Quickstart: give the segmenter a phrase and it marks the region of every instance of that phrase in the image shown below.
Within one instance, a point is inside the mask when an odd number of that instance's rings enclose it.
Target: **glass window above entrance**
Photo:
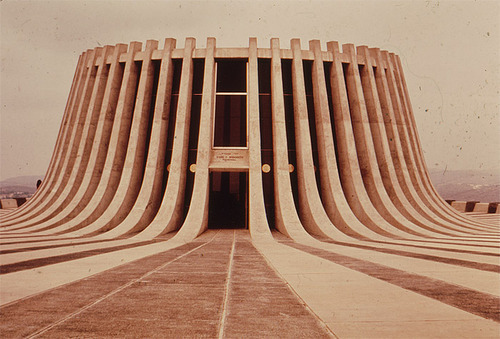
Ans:
[[[246,147],[246,95],[217,95],[216,101],[215,116],[214,145],[216,147]]]
[[[247,61],[242,59],[243,60],[221,60],[217,61],[217,85],[216,90],[219,94],[219,92],[229,92],[246,93],[247,89],[246,73]]]
[[[217,60],[217,82],[215,104],[213,143],[213,147],[247,147],[247,61],[243,59],[239,60]]]

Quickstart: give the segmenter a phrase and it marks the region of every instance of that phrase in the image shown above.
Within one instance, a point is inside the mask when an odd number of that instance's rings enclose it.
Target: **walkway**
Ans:
[[[173,235],[153,241],[135,241],[128,239],[88,241],[73,245],[54,241],[31,243],[27,238],[4,244],[0,253],[0,338],[37,337],[55,338],[78,337],[183,337],[238,338],[246,337],[315,338],[327,337],[352,338],[498,338],[500,333],[500,253],[494,243],[487,242],[477,245],[447,245],[434,242],[396,246],[387,242],[345,243],[324,239],[306,243],[295,242],[275,231],[270,238],[251,240],[247,230],[209,230],[192,242],[181,244],[173,240]]]
[[[5,338],[30,337],[155,337],[170,338],[189,337],[232,338],[255,337],[301,337],[318,338],[331,336],[328,331],[286,284],[269,266],[251,243],[248,232],[228,230],[219,232],[213,231],[204,234],[195,242],[129,263],[93,276],[8,304],[0,309],[1,324],[0,337]]]

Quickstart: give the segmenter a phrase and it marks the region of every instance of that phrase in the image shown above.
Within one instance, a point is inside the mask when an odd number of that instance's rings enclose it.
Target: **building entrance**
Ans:
[[[248,172],[212,172],[210,175],[210,191],[209,206],[208,227],[212,229],[217,228],[247,228],[248,212]]]

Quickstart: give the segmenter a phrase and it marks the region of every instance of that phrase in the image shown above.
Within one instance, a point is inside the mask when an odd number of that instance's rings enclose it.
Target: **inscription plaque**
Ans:
[[[238,170],[247,170],[248,168],[249,155],[248,154],[248,149],[213,149],[212,152],[210,167],[211,169],[215,169],[227,171]]]

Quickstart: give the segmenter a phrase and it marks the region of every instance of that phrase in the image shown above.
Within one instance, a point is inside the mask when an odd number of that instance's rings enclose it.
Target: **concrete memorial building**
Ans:
[[[26,306],[20,300],[85,279],[88,273],[61,274],[60,281],[34,287],[28,282],[37,275],[24,270],[45,270],[58,266],[89,268],[97,275],[122,268],[123,260],[130,263],[212,239],[232,245],[226,252],[229,257],[224,306],[218,309],[219,328],[228,336],[252,335],[234,325],[245,320],[231,320],[237,313],[232,305],[232,275],[237,274],[239,253],[246,246],[286,282],[291,295],[300,297],[314,316],[303,324],[319,324],[316,332],[294,327],[295,334],[320,335],[389,337],[409,327],[417,337],[427,333],[434,338],[450,320],[462,322],[452,333],[472,335],[496,333],[500,319],[498,303],[499,218],[464,215],[451,208],[437,193],[429,179],[399,56],[376,48],[328,42],[323,50],[321,42],[313,39],[305,50],[298,39],[291,39],[289,48],[282,48],[278,39],[271,39],[269,48],[257,48],[257,40],[251,37],[247,48],[217,47],[215,38],[208,38],[204,48],[197,47],[194,38],[186,38],[183,49],[176,46],[175,39],[166,39],[161,50],[157,41],[100,47],[84,52],[79,59],[57,141],[45,179],[35,195],[21,207],[0,217],[3,252],[12,254],[3,261],[3,303],[12,315]],[[418,296],[402,296],[433,315],[413,316],[402,322],[378,312],[356,313],[362,303],[378,302],[369,298],[357,300],[355,289],[390,283]],[[320,279],[303,288],[288,270],[295,265],[297,269],[311,265],[340,280],[352,273],[335,271],[340,268],[367,274],[356,285],[328,286]],[[403,274],[410,274],[415,285],[434,285],[442,293],[458,287],[455,294],[440,298],[403,284]],[[339,291],[353,295],[338,312],[354,315],[363,325],[352,326],[352,319],[340,320],[322,310],[343,305]],[[54,318],[36,330],[41,333],[58,329]],[[371,263],[374,272],[355,267],[358,259]],[[456,301],[457,295],[478,300],[471,306],[462,300]],[[276,334],[263,325],[261,335]],[[342,264],[334,254],[351,258]],[[67,328],[54,334],[75,334]],[[399,294],[391,289],[392,300],[399,300]],[[390,273],[373,273],[385,266]],[[372,292],[388,291],[385,284]],[[383,325],[366,325],[373,321]]]

